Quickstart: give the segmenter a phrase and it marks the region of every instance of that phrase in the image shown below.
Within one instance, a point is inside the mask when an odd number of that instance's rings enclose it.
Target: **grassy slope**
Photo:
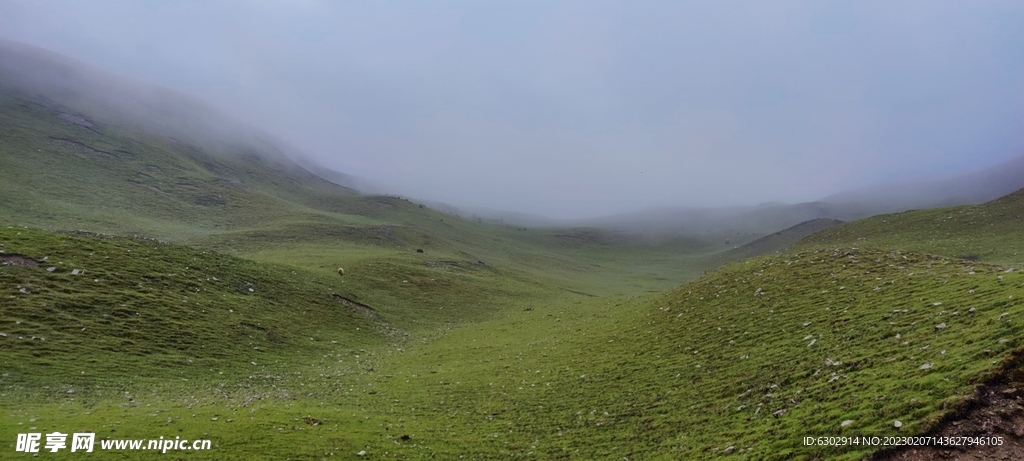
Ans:
[[[19,255],[38,261],[38,265],[7,265],[0,267],[0,330],[3,334],[4,367],[9,382],[44,382],[51,378],[68,379],[89,375],[103,381],[122,382],[140,378],[161,378],[186,376],[213,368],[250,370],[252,360],[264,365],[287,360],[289,356],[311,354],[327,343],[352,347],[380,342],[385,338],[374,319],[344,305],[330,294],[346,290],[335,278],[322,278],[284,265],[264,264],[142,239],[66,235],[11,227],[0,229],[0,259]],[[83,370],[66,367],[73,362]]]
[[[334,408],[359,409],[359,398],[346,398],[357,375],[373,373],[373,355],[406,343],[411,335],[394,324],[429,323],[411,336],[420,340],[439,325],[452,325],[501,313],[494,299],[509,304],[543,301],[537,297],[545,288],[495,269],[450,267],[421,261],[397,268],[409,282],[395,280],[394,267],[370,267],[344,277],[290,266],[246,260],[147,239],[71,235],[7,226],[0,228],[0,256],[10,263],[27,257],[40,265],[0,265],[0,356],[3,373],[0,379],[3,410],[9,414],[0,428],[7,435],[35,426],[33,419],[104,432],[122,429],[118,435],[172,434],[169,426],[197,438],[199,431],[215,435],[219,446],[232,449],[215,453],[213,458],[251,459],[257,448],[248,442],[263,429],[245,424],[231,425],[226,432],[210,424],[257,402],[270,401],[256,425],[273,421],[276,428],[291,422],[296,397],[311,405],[314,394],[331,400]],[[358,302],[360,292],[387,291],[405,306],[378,306],[371,312],[333,297],[333,293]],[[272,444],[265,448],[271,460],[295,452],[289,444]],[[358,432],[359,426],[343,427],[345,433]],[[326,374],[322,364],[333,364]],[[561,291],[547,288],[555,297]]]
[[[978,205],[911,211],[872,217],[829,229],[800,241],[799,248],[811,248],[841,245],[876,248],[896,248],[1001,264],[1018,264],[1024,260],[1024,189],[993,201]]]

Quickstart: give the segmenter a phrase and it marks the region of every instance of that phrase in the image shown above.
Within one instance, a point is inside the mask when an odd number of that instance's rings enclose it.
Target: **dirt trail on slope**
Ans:
[[[961,410],[952,414],[926,435],[942,437],[969,437],[1002,438],[1002,445],[986,446],[940,447],[936,446],[920,447],[907,447],[891,450],[884,450],[869,458],[874,461],[974,460],[1024,460],[1024,354],[1019,349],[1006,361],[1002,372],[979,389],[974,399],[966,403]]]

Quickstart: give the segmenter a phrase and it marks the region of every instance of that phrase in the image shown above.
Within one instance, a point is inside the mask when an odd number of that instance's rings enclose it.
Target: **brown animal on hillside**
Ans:
[[[337,272],[339,276],[343,276],[344,274],[344,269],[339,267]]]

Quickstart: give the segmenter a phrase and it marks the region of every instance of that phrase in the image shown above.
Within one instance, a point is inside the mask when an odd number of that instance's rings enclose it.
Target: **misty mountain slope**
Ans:
[[[950,177],[901,182],[854,190],[832,195],[821,201],[837,204],[859,204],[867,208],[878,209],[887,212],[982,203],[1007,195],[1024,187],[1024,156],[1020,156],[972,173]]]
[[[115,74],[63,55],[27,44],[0,39],[0,89],[4,94],[16,93],[25,99],[53,108],[62,108],[71,113],[53,113],[65,122],[96,133],[104,133],[104,127],[91,126],[93,122],[115,125],[130,133],[142,133],[170,138],[183,145],[200,146],[209,153],[224,153],[231,150],[257,151],[261,156],[278,160],[286,160],[285,145],[271,139],[270,135],[230,117],[196,98],[156,85]]]
[[[328,276],[341,265],[364,275],[387,272],[410,275],[440,267],[501,274],[513,269],[517,275],[505,279],[527,284],[556,284],[572,291],[590,294],[644,292],[665,289],[695,276],[699,256],[719,249],[711,239],[691,238],[647,243],[641,239],[617,237],[609,231],[537,230],[466,221],[395,197],[359,195],[282,162],[267,159],[249,151],[217,153],[161,136],[82,116],[61,116],[70,110],[38,96],[34,99],[13,92],[0,94],[0,207],[4,224],[68,230],[77,229],[116,234],[139,234],[305,268],[316,268]],[[359,293],[366,304],[390,306],[397,310],[446,305],[459,298],[458,306],[476,306],[468,292],[421,301],[385,284]],[[404,328],[421,327],[458,319],[434,316],[420,318],[410,312],[395,319]],[[480,317],[467,310],[464,320]],[[456,316],[460,309],[450,309],[444,313]]]
[[[979,205],[964,206],[912,211],[876,216],[821,231],[802,240],[796,248],[826,248],[832,245],[871,248],[903,249],[960,258],[1005,264],[1017,264],[1024,261],[1024,189],[1005,196]]]
[[[666,233],[699,234],[719,233],[737,236],[738,243],[743,243],[793,226],[806,221],[822,218],[836,218],[842,215],[858,214],[859,210],[838,209],[831,204],[816,202],[808,202],[794,205],[773,203],[754,206],[724,207],[720,208],[672,207],[628,213],[583,221],[583,223],[627,231],[651,233]]]
[[[804,222],[744,244],[718,255],[717,260],[732,261],[737,261],[766,254],[780,252],[788,249],[804,238],[822,230],[842,224],[840,220],[825,218],[819,218]]]
[[[285,217],[319,219],[327,211],[372,209],[356,200],[346,203],[344,199],[354,197],[352,191],[335,185],[280,160],[270,160],[261,152],[240,146],[237,151],[218,153],[169,138],[101,122],[41,97],[30,98],[15,92],[0,93],[0,159],[4,164],[4,206],[17,211],[9,215],[49,224],[62,214],[103,223],[103,230],[153,231],[153,221],[179,221],[209,232],[219,227],[253,225]]]
[[[808,221],[818,219],[834,219],[850,221],[884,213],[890,213],[908,210],[976,204],[995,199],[1024,187],[1024,155],[972,173],[952,177],[902,182],[854,190],[829,196],[817,201],[793,204],[768,203],[755,206],[746,206],[711,208],[687,207],[666,207],[578,221],[574,224],[596,226],[632,232],[700,235],[704,233],[719,233],[732,236],[741,243]]]
[[[534,276],[555,277],[569,289],[588,293],[609,288],[608,279],[620,282],[616,291],[666,289],[694,276],[692,257],[726,248],[718,236],[659,240],[651,244],[639,238],[621,238],[608,231],[579,232],[556,229],[537,230],[465,220],[394,197],[361,195],[316,176],[287,158],[286,147],[188,97],[155,86],[119,77],[57,54],[12,42],[0,42],[0,207],[5,223],[55,229],[79,229],[108,233],[135,233],[273,261],[331,270],[367,258],[393,258],[388,264],[453,262],[465,267],[478,262],[521,270]],[[428,251],[417,261],[406,259],[417,247]],[[622,256],[634,262],[623,272]],[[581,283],[580,275],[593,281]]]
[[[288,148],[257,129],[239,123],[196,100],[169,90],[124,78],[50,52],[4,40],[0,44],[0,111],[3,122],[1,158],[5,167],[6,206],[51,217],[60,215],[35,204],[43,203],[57,209],[83,213],[105,223],[98,230],[134,230],[169,236],[157,231],[160,219],[189,223],[197,233],[207,233],[223,227],[241,228],[282,219],[336,222],[340,216],[383,215],[380,204],[357,196],[354,191],[314,175],[289,159]],[[13,191],[35,191],[33,197]],[[31,213],[20,213],[20,218],[31,218]]]

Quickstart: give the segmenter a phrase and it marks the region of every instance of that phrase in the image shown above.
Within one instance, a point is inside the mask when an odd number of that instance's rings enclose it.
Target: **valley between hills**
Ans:
[[[819,220],[784,229],[761,227],[650,235],[597,227],[533,227],[462,217],[392,195],[365,195],[322,178],[293,163],[279,145],[256,134],[228,139],[185,127],[175,116],[219,121],[188,100],[161,122],[143,122],[95,101],[89,88],[8,78],[0,88],[0,407],[0,434],[8,445],[22,432],[95,432],[98,439],[146,439],[159,436],[212,440],[213,450],[173,453],[187,459],[929,459],[927,450],[889,451],[875,444],[807,445],[804,437],[893,437],[931,435],[1002,437],[1005,445],[964,447],[970,456],[1016,456],[1024,430],[1022,351],[1024,191],[985,203],[884,214],[851,221]],[[34,65],[88,73],[74,82],[103,79],[58,60],[37,60]],[[92,453],[97,458],[145,459],[153,452],[113,451]]]

